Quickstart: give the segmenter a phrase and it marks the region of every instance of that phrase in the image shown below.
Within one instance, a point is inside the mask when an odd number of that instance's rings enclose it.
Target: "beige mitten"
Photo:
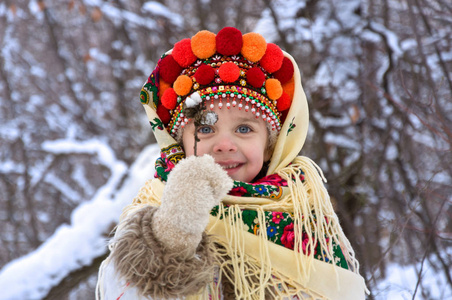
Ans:
[[[152,223],[152,228],[156,237],[168,250],[173,251],[189,250],[195,253],[196,249],[201,241],[202,234],[208,223],[210,211],[215,206],[219,204],[221,200],[233,186],[233,180],[228,176],[226,171],[222,169],[220,165],[216,164],[210,155],[192,156],[180,161],[171,172],[164,190],[161,201],[161,205],[155,213]]]

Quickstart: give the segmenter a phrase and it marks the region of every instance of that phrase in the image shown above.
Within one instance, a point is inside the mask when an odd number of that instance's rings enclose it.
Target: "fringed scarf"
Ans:
[[[211,213],[211,219],[207,230],[212,236],[215,246],[211,249],[215,255],[219,270],[218,277],[203,293],[194,299],[220,299],[220,291],[216,283],[224,275],[233,283],[237,297],[241,299],[264,299],[265,294],[278,298],[293,296],[303,299],[307,297],[336,299],[335,295],[347,295],[346,287],[341,285],[341,276],[353,277],[357,284],[363,285],[362,278],[357,275],[359,266],[351,246],[340,226],[323,183],[324,179],[322,172],[311,160],[305,157],[297,157],[293,162],[276,173],[261,178],[252,183],[234,181],[234,187],[223,200],[221,205],[214,208]],[[159,205],[164,183],[175,164],[184,157],[182,148],[175,144],[162,150],[161,156],[156,162],[156,179],[148,181],[134,201],[135,204]],[[330,277],[329,286],[325,287],[324,279]],[[326,274],[319,275],[319,269],[328,270]]]

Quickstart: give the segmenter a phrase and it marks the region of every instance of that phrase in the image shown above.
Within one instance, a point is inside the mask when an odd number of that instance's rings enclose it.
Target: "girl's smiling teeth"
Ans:
[[[238,163],[219,163],[222,168],[226,170],[228,169],[232,169],[237,167],[242,164]]]

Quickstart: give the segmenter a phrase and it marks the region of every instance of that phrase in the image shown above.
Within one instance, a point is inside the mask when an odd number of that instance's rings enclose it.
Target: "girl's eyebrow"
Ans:
[[[258,124],[260,120],[260,118],[255,118],[241,117],[237,117],[237,120],[240,122],[249,122]]]

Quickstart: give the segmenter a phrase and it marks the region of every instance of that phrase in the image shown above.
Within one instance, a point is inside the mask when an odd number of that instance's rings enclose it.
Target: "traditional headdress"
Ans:
[[[253,113],[257,118],[261,118],[268,122],[272,130],[281,131],[281,124],[292,101],[294,86],[293,78],[294,70],[292,62],[284,56],[283,52],[276,44],[268,43],[259,33],[248,33],[244,35],[237,29],[232,27],[226,27],[219,31],[217,35],[208,31],[200,31],[191,38],[184,39],[176,43],[172,51],[162,56],[153,72],[141,90],[140,99],[144,105],[153,105],[160,119],[171,135],[175,137],[179,128],[183,127],[189,120],[184,114],[184,108],[204,102],[210,109],[214,109],[214,100],[219,99],[218,107],[223,108],[236,107]]]

